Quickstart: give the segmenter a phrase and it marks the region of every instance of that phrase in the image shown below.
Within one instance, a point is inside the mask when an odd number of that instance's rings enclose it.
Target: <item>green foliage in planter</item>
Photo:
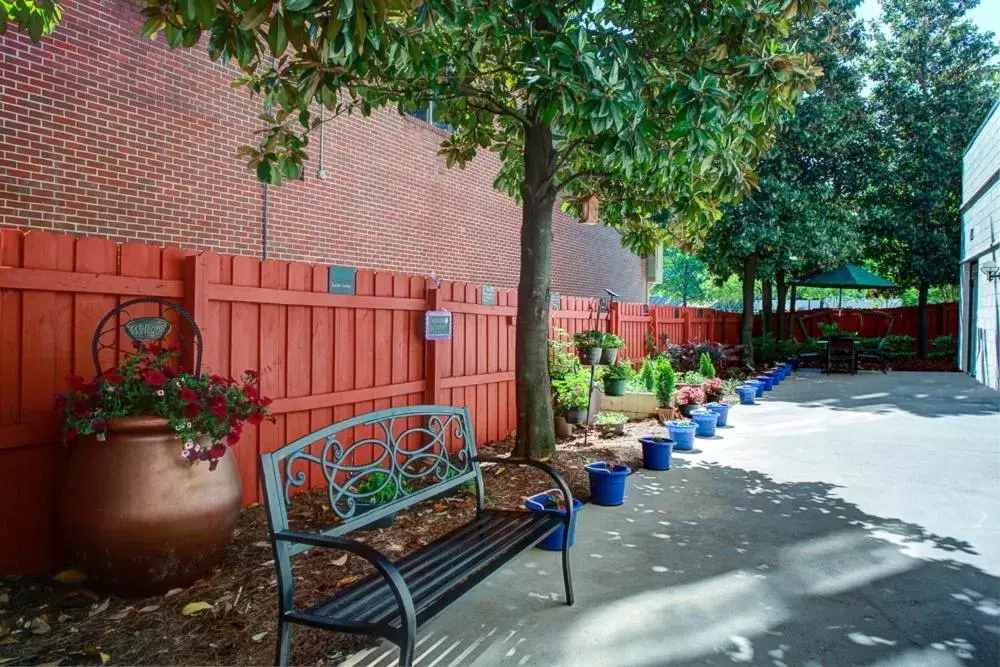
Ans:
[[[613,364],[609,365],[603,370],[602,379],[619,380],[628,380],[635,377],[636,373],[630,361],[622,359]]]
[[[915,340],[912,336],[906,335],[888,336],[882,348],[883,355],[889,360],[910,359],[916,356]],[[860,351],[871,352],[875,352],[882,340],[881,338],[859,338],[855,340],[856,349]]]
[[[552,385],[556,406],[563,411],[574,410],[586,410],[590,404],[589,387],[589,375],[583,370],[553,381]]]
[[[954,336],[946,335],[935,337],[931,342],[931,350],[929,354],[929,358],[934,359],[954,359],[957,355],[958,344],[957,340]]]
[[[603,344],[605,333],[595,330],[587,330],[573,335],[573,342],[578,350],[589,350],[595,348],[601,348]]]
[[[779,341],[771,337],[758,337],[753,339],[754,355],[754,364],[758,366],[765,364],[771,365],[795,356],[799,353],[805,351],[816,351],[820,348],[812,338],[811,349],[807,350],[805,345],[801,345],[790,339]]]
[[[702,351],[699,361],[699,373],[706,378],[716,378],[716,370],[708,353]]]
[[[601,347],[604,349],[620,349],[624,344],[623,340],[617,335],[609,333],[605,333],[602,337]]]
[[[680,384],[691,385],[700,387],[707,379],[704,375],[698,372],[690,371],[680,374],[679,381]]]
[[[655,387],[655,391],[660,408],[670,407],[677,382],[676,374],[668,358],[661,357],[656,362]]]
[[[603,412],[603,411],[594,416],[593,423],[597,426],[604,426],[617,425],[627,423],[628,417],[624,413],[618,412]]]
[[[567,334],[563,329],[557,329],[553,332],[556,338],[548,340],[549,350],[549,373],[552,380],[561,379],[582,369],[578,356],[569,351],[571,343],[561,338]]]

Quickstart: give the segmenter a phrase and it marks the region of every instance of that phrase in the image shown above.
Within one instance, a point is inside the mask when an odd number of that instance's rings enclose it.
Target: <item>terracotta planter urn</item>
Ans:
[[[97,582],[122,595],[145,595],[161,593],[176,587],[184,587],[210,571],[220,561],[232,536],[241,506],[241,484],[233,452],[226,453],[213,472],[205,461],[193,466],[180,457],[182,445],[162,417],[131,417],[110,420],[104,443],[93,437],[82,437],[72,447],[60,505],[60,533],[76,565]]]

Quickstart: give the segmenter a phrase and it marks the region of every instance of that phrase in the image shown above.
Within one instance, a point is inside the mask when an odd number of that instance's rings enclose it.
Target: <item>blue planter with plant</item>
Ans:
[[[792,372],[798,369],[800,361],[797,357],[789,359],[787,363],[788,363]]]
[[[727,424],[730,405],[722,401],[707,403],[704,407],[718,415],[716,426],[721,427],[725,427]]]
[[[751,405],[755,404],[756,388],[751,386],[739,386],[736,390],[740,399],[740,404],[745,405]]]
[[[591,496],[590,501],[595,504],[605,506],[617,506],[624,503],[625,488],[627,477],[632,470],[627,466],[600,461],[585,465],[590,479]]]
[[[667,422],[667,426],[670,437],[674,442],[674,450],[681,451],[685,451],[692,450],[694,446],[694,439],[697,426],[693,421],[685,419],[683,420],[674,420]]]
[[[650,470],[671,470],[672,451],[675,443],[672,439],[660,436],[645,436],[638,438],[642,446],[643,458],[643,467]]]
[[[761,383],[764,392],[768,392],[772,390],[774,385],[772,378],[766,375],[762,374],[757,376],[756,380]]]
[[[529,511],[550,513],[563,517],[567,514],[566,505],[561,493],[549,491],[532,496],[525,500],[524,505]],[[536,546],[539,548],[552,551],[562,551],[565,525],[563,524]],[[573,546],[575,538],[575,530],[577,517],[584,504],[574,497],[573,502],[573,514],[569,528],[569,547]]]
[[[762,397],[763,393],[763,384],[761,381],[754,379],[748,380],[744,383],[754,389],[755,393],[755,397]]]
[[[718,417],[718,414],[706,409],[699,409],[691,412],[691,419],[696,423],[696,436],[701,437],[710,437],[715,436]]]

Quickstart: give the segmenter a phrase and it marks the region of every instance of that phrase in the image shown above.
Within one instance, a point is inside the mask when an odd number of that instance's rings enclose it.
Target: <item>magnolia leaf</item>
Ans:
[[[71,568],[62,571],[53,576],[53,580],[63,583],[79,583],[85,581],[89,576],[81,570],[75,568]]]
[[[150,613],[158,610],[160,605],[148,605],[138,609],[138,613]]]
[[[215,607],[208,602],[200,601],[188,603],[182,610],[181,614],[185,616],[190,616],[198,614],[202,612],[211,610]]]
[[[169,598],[174,596],[183,592],[185,590],[182,588],[174,588],[169,590],[164,594],[163,598]]]
[[[102,613],[108,609],[111,600],[110,596],[102,602],[93,604],[88,614],[89,617],[93,617]]]
[[[344,554],[338,558],[331,561],[334,566],[340,567],[345,565],[348,559],[348,554]]]
[[[342,578],[336,582],[335,587],[340,588],[348,586],[354,583],[360,579],[361,576],[353,575],[346,577]]]
[[[268,633],[265,631],[252,635],[251,639],[255,642],[259,642],[263,640],[264,638]]]

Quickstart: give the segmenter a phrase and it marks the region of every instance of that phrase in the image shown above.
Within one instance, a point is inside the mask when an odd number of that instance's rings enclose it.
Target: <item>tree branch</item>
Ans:
[[[571,183],[577,180],[585,178],[592,179],[605,179],[610,178],[610,174],[605,172],[591,171],[582,171],[571,175],[563,180],[563,181],[555,186],[556,192],[560,192],[566,188]]]

